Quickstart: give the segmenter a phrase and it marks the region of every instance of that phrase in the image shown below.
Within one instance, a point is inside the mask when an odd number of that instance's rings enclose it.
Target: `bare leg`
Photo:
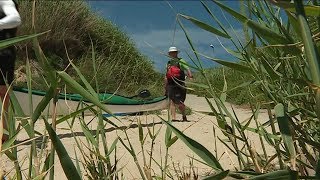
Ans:
[[[185,116],[186,115],[185,110],[185,106],[183,102],[181,102],[178,107],[179,107],[180,113],[181,111],[182,116]]]
[[[170,109],[171,115],[171,119],[176,119],[176,112],[175,105],[171,99],[170,104]]]
[[[185,105],[182,101],[179,105],[179,109],[182,115],[183,122],[184,121],[188,121],[186,115],[185,109]]]
[[[2,115],[1,119],[3,116],[3,129],[7,130],[7,120],[6,118],[8,110],[9,104],[9,96],[7,93],[7,97],[6,94],[8,89],[7,88],[5,85],[0,85],[0,97],[2,102],[4,106],[4,112],[1,112],[1,117]],[[3,135],[2,140],[7,140],[7,135]],[[4,97],[6,96],[6,98]]]

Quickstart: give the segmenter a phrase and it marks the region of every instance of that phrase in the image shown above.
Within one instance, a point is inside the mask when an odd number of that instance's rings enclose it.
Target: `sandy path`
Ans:
[[[186,105],[190,107],[195,113],[187,117],[191,122],[173,122],[173,125],[190,137],[200,143],[213,153],[215,148],[214,144],[215,140],[213,133],[213,127],[218,128],[214,125],[217,124],[215,117],[202,114],[195,111],[211,111],[204,98],[191,95],[187,95]],[[143,166],[143,160],[140,146],[138,128],[136,124],[139,119],[143,126],[144,134],[147,134],[147,127],[152,128],[152,121],[156,130],[160,129],[160,133],[156,139],[152,157],[159,163],[164,160],[165,149],[165,144],[164,140],[166,128],[162,123],[160,119],[157,115],[141,115],[143,116],[120,117],[121,123],[113,118],[112,121],[122,128],[127,128],[127,132],[130,140],[138,156],[140,165]],[[185,172],[189,171],[191,157],[199,159],[182,141],[179,140],[169,148],[169,166],[170,172],[174,173],[173,164]],[[133,158],[120,142],[118,142],[117,151],[117,158],[119,159],[118,168],[123,167],[122,171],[126,179],[141,179],[137,167],[134,163]],[[57,131],[71,158],[75,158],[75,153],[76,145],[73,137],[68,128],[67,123],[58,124]],[[224,169],[232,169],[237,165],[237,158],[216,138],[217,142],[219,161]],[[126,143],[128,142],[124,135],[123,130],[115,128],[109,125],[106,126],[108,147],[118,136],[124,139]],[[241,122],[249,118],[252,114],[250,110],[234,107],[237,115]],[[194,160],[193,164],[199,175],[209,173],[212,169]],[[55,159],[55,179],[66,179],[59,162],[58,156]],[[260,153],[262,152],[258,136],[252,133],[247,133],[253,146]],[[85,138],[80,126],[79,122],[76,122],[73,128],[73,130],[79,140],[85,143]],[[29,156],[29,146],[19,146],[19,155],[21,158]],[[148,152],[151,145],[151,139],[147,136],[144,148],[149,163]],[[268,121],[268,116],[266,112],[259,113],[259,121],[262,123]],[[44,126],[43,121],[39,120],[36,125],[39,132],[43,132]],[[152,161],[152,169],[156,174],[160,175],[159,167]],[[9,171],[13,164],[7,160],[4,162],[6,171]],[[17,140],[22,141],[26,139],[26,134],[22,132],[19,136]],[[90,126],[94,131],[97,126],[97,121],[93,120]],[[226,139],[220,130],[217,130],[217,134],[221,139]],[[160,117],[167,119],[167,111],[163,110]],[[87,116],[85,121],[88,122],[94,117]],[[81,151],[77,150],[77,157],[81,157]],[[274,151],[266,144],[268,152]],[[254,120],[249,127],[255,127]],[[228,109],[231,109],[231,105],[227,104]],[[113,152],[110,157],[115,157]],[[23,167],[26,168],[27,161]],[[23,173],[28,174],[25,169]],[[88,153],[88,149],[84,151]],[[85,174],[84,170],[82,173]]]

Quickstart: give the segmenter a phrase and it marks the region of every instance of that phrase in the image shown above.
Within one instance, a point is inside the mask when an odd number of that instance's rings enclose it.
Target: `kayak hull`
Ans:
[[[142,101],[137,101],[137,103],[123,104],[119,104],[111,102],[109,103],[104,103],[105,108],[113,114],[125,113],[130,114],[134,113],[152,111],[164,109],[167,107],[168,101],[165,97],[161,98],[157,98],[156,100]],[[87,101],[83,101],[71,100],[66,98],[62,99],[61,96],[58,100],[56,108],[56,115],[67,115],[85,107],[92,105],[93,104]],[[29,96],[27,92],[14,91],[14,95],[15,95],[25,115],[30,115],[31,110],[29,104]],[[33,112],[39,103],[40,103],[44,96],[37,94],[32,94],[32,110]],[[41,114],[45,115],[53,115],[53,99],[51,101]],[[89,109],[83,112],[86,115],[92,115],[92,113]],[[110,114],[110,113],[103,111],[102,114]],[[118,95],[111,95],[112,97]],[[97,108],[95,105],[94,107],[96,110]]]

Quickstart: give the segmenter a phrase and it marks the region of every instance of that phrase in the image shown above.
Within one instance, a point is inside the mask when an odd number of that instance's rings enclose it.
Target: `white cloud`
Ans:
[[[131,37],[136,44],[137,48],[141,50],[143,54],[144,54],[154,61],[157,69],[161,68],[166,63],[167,59],[162,53],[166,54],[167,50],[173,42],[173,45],[178,47],[182,52],[180,56],[187,59],[187,55],[183,52],[188,52],[188,54],[193,54],[191,50],[190,46],[184,33],[181,29],[177,29],[175,32],[172,30],[165,29],[163,30],[151,30],[146,33],[136,33],[131,35]],[[223,59],[233,59],[222,47],[217,39],[216,35],[203,30],[199,28],[190,28],[186,30],[194,46],[198,52],[211,56]],[[230,40],[225,38],[219,37],[219,39],[224,46],[230,49],[234,49],[234,47]],[[236,37],[243,38],[242,29],[236,29],[234,33],[228,29],[232,37]],[[214,63],[208,60],[204,60],[209,67],[215,65]],[[212,43],[214,46],[214,52],[210,46]]]

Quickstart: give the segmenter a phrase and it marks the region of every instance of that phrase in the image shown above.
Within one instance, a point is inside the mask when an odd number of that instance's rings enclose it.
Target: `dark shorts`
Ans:
[[[14,70],[16,55],[14,50],[7,49],[4,49],[0,50],[0,85],[6,85],[6,83],[11,84],[14,78]]]
[[[167,90],[168,95],[169,99],[173,101],[175,104],[179,104],[184,102],[186,98],[186,89],[177,85],[168,85]]]

